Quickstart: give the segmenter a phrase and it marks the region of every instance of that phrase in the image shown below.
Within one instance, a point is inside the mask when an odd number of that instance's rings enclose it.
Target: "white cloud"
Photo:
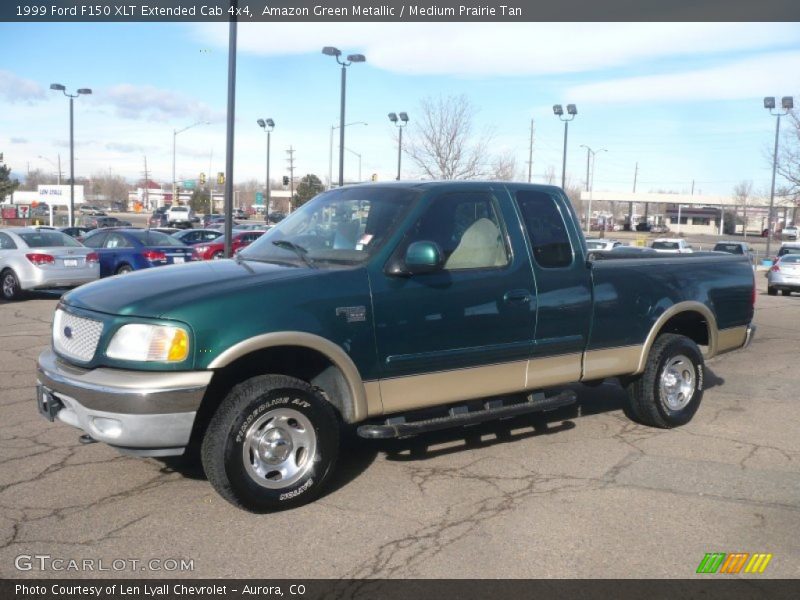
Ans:
[[[566,91],[565,96],[576,102],[596,102],[691,101],[732,100],[796,94],[800,89],[800,51],[770,53],[718,66],[682,72],[613,79],[600,82],[575,86]]]
[[[109,104],[115,108],[116,113],[119,117],[131,119],[142,119],[159,122],[166,121],[179,117],[190,117],[200,121],[208,120],[210,121],[222,119],[224,114],[213,110],[205,104],[170,90],[162,89],[149,85],[118,84],[106,90],[101,90],[97,95],[97,102]]]
[[[414,74],[491,75],[523,76],[527,75],[586,72],[643,63],[657,59],[797,46],[800,41],[800,31],[795,24],[705,23],[343,23],[333,27],[326,23],[258,23],[239,26],[237,47],[243,52],[268,56],[319,53],[323,45],[334,45],[348,52],[363,52],[371,65],[393,72]],[[194,30],[198,41],[227,48],[227,27],[219,24],[196,24]]]
[[[20,102],[32,104],[45,98],[45,89],[34,81],[22,78],[9,71],[4,70],[0,70],[0,96],[11,103]]]

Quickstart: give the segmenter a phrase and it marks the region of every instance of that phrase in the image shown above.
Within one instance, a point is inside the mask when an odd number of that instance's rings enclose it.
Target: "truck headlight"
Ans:
[[[106,351],[106,355],[110,358],[123,360],[140,361],[181,362],[189,355],[189,335],[183,328],[171,326],[162,326],[143,324],[128,324],[120,328],[114,335]]]

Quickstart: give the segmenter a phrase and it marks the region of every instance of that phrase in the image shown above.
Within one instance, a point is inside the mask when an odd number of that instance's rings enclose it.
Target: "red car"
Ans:
[[[225,242],[224,235],[209,243],[201,243],[194,246],[194,249],[197,259],[204,260],[219,259],[223,258]],[[232,238],[232,250],[234,253],[239,249],[247,246],[264,234],[264,231],[250,230],[252,231],[243,231],[239,233],[235,233]]]

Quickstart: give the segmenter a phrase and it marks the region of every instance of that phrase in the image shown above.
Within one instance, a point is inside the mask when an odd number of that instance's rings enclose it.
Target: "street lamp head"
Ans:
[[[65,86],[61,84],[55,83],[54,83],[50,85],[50,90],[62,91],[62,92],[66,90]]]
[[[767,109],[774,109],[776,105],[775,98],[776,97],[765,97],[764,100],[764,108]]]
[[[341,56],[341,51],[338,49],[334,47],[326,46],[328,47],[323,47],[322,52],[324,54],[330,56],[338,57]]]
[[[394,123],[396,123],[398,120],[397,114],[393,112],[390,112],[388,115],[389,120]]]
[[[264,119],[259,119],[258,118],[257,123],[260,127],[265,128],[266,126]]]
[[[563,115],[563,110],[562,105],[558,104],[554,104],[556,105],[553,105],[553,111],[556,116],[560,116]]]
[[[572,104],[568,104],[567,107],[567,113],[570,115],[577,115],[577,110],[576,105]]]
[[[400,112],[399,114],[400,120],[406,123],[409,121],[409,118],[407,113],[405,112]]]
[[[89,88],[81,88],[77,90],[78,95],[79,94],[88,95],[92,94],[92,90]]]
[[[352,54],[347,56],[347,60],[352,63],[356,63],[365,62],[366,60],[365,56],[362,54]]]
[[[270,118],[269,117],[266,121],[266,125],[271,128],[274,128],[275,126],[275,125],[274,121]]]
[[[793,109],[793,97],[789,96],[785,97],[783,97],[781,101],[782,105],[782,109],[789,110]]]

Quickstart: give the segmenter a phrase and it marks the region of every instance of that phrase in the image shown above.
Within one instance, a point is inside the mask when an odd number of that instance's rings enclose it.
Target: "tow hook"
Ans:
[[[79,442],[84,445],[92,444],[98,442],[88,434],[84,434],[80,436],[79,437]]]

